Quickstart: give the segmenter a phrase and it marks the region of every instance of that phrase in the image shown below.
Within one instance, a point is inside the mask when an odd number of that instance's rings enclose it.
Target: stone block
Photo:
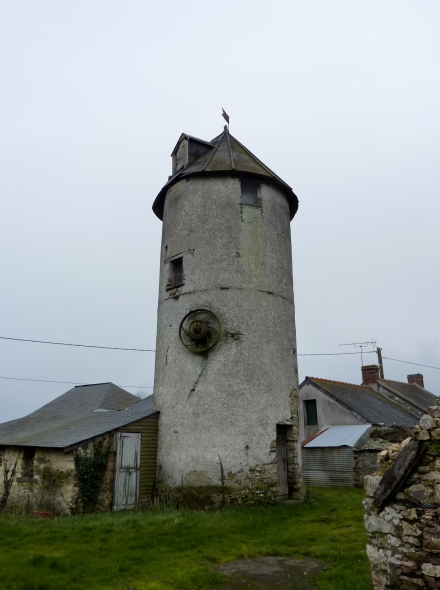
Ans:
[[[366,552],[373,569],[386,570],[388,569],[388,563],[386,555],[382,549],[378,549],[370,544],[366,544]]]
[[[406,554],[409,560],[410,559],[411,560],[419,563],[423,563],[428,561],[429,555],[427,552],[419,551],[411,551]]]
[[[417,439],[422,441],[426,441],[430,440],[430,433],[426,430],[422,430],[416,434],[417,438]]]
[[[438,565],[434,565],[430,563],[423,563],[421,567],[422,572],[426,575],[435,578],[440,578],[440,566]]]
[[[429,473],[423,474],[421,476],[421,480],[424,481],[434,481],[439,482],[440,480],[440,472],[436,471],[430,471]]]
[[[430,538],[423,538],[423,540],[422,545],[423,549],[438,553],[440,553],[440,539]]]
[[[436,428],[436,429],[431,430],[431,439],[434,440],[440,440],[440,428]],[[440,407],[439,410],[440,412]]]
[[[365,492],[367,496],[373,497],[380,482],[382,478],[381,476],[368,475],[364,477],[364,486]]]
[[[404,521],[402,521],[402,529],[403,535],[408,536],[412,536],[416,537],[420,535],[421,533],[420,529],[418,529],[418,527],[412,525]]]
[[[413,548],[418,548],[420,545],[418,537],[414,536],[403,536],[403,542],[409,545]]]
[[[406,489],[406,494],[410,497],[420,503],[431,503],[428,501],[434,497],[430,494],[423,484],[415,484]]]
[[[424,581],[418,578],[415,578],[402,575],[401,577],[400,575],[400,580],[402,584],[401,586],[402,590],[414,590],[425,587],[425,585]],[[383,588],[381,589],[385,588],[387,587],[381,587]]]
[[[389,533],[394,533],[394,526],[391,522],[387,522],[383,519],[372,515],[366,515],[365,518],[365,527],[368,533],[374,532],[378,532],[386,534]]]
[[[417,512],[415,508],[411,508],[404,510],[402,513],[402,517],[406,520],[416,520],[418,517]]]
[[[427,430],[432,429],[435,427],[435,423],[433,417],[427,414],[423,415],[419,422],[422,430]]]

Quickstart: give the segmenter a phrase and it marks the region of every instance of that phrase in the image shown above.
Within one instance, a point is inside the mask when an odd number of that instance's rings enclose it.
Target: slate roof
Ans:
[[[416,384],[412,384],[388,380],[381,380],[376,383],[395,394],[406,402],[407,402],[426,413],[428,407],[434,405],[436,400],[438,399],[436,395],[423,388]]]
[[[112,383],[105,383],[92,385],[77,386],[29,415],[19,419],[0,424],[0,445],[64,448],[77,444],[83,441],[108,432],[155,413],[152,395],[142,400]]]
[[[418,423],[419,417],[400,407],[373,390],[369,387],[311,377],[306,377],[304,384],[311,383],[315,385],[330,397],[366,424],[383,424],[386,426],[406,426],[410,427]]]
[[[283,190],[288,200],[292,220],[298,208],[298,200],[291,187],[272,171],[243,145],[231,135],[225,125],[224,132],[209,142],[183,134],[181,136],[187,137],[211,146],[205,154],[172,176],[161,190],[153,203],[153,210],[157,217],[162,220],[166,194],[171,186],[180,180],[193,175],[220,174],[225,173],[259,177],[271,180]]]

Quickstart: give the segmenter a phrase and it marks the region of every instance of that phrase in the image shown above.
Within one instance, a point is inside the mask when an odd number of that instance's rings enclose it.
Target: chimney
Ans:
[[[424,388],[424,381],[423,374],[418,373],[416,374],[407,375],[408,384],[415,384],[423,388]]]
[[[375,384],[377,380],[379,380],[379,365],[369,365],[361,367],[362,373],[362,385],[370,385]]]

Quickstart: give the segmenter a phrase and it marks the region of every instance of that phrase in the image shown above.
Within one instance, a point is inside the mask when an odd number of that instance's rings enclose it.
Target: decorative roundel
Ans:
[[[205,309],[197,309],[189,312],[182,320],[179,327],[179,336],[182,343],[190,352],[197,354],[201,354],[206,352],[213,348],[217,343],[221,335],[221,325],[219,320],[213,312]]]

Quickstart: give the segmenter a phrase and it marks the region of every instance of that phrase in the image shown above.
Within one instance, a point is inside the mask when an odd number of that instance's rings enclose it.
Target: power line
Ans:
[[[332,353],[307,353],[299,354],[296,356],[329,356],[350,355],[357,355],[361,354],[360,350],[359,352],[352,352]],[[375,354],[375,351],[366,351],[362,354]]]
[[[384,359],[398,362],[408,364],[424,367],[429,368],[440,370],[440,367],[432,366],[424,364],[416,363],[413,362],[396,359],[391,358],[383,356]]]
[[[129,351],[146,352],[157,352],[153,349],[144,349],[134,348],[116,347],[93,345],[60,342],[26,339],[0,336],[0,339],[23,342],[37,343],[55,345],[75,347],[93,348],[97,349]],[[354,352],[326,353],[298,353],[298,356],[329,356],[352,355],[357,355],[362,353],[361,352]],[[440,367],[406,361],[383,356],[384,359],[433,369],[440,370]],[[49,382],[67,384],[82,385],[86,383],[78,383],[57,381],[45,380],[23,379],[18,378],[0,377],[2,379]],[[362,354],[375,354],[375,351],[366,351]],[[142,386],[135,386],[127,385],[123,387],[144,387]]]
[[[0,379],[10,380],[27,381],[33,382],[56,383],[61,384],[84,385],[88,385],[88,383],[82,382],[83,383],[77,382],[70,382],[50,380],[35,379],[23,378],[10,377],[0,376]],[[149,388],[153,390],[153,386],[128,385],[122,385],[119,387],[127,387],[145,389]]]
[[[156,352],[155,350],[151,349],[128,348],[122,347],[116,347],[104,346],[68,343],[62,342],[47,341],[28,339],[17,338],[0,336],[0,339],[5,340],[17,341],[21,342],[40,343],[45,344],[66,346],[79,347],[113,350],[133,351],[146,352]],[[298,356],[334,356],[341,355],[360,354],[360,352],[346,352],[342,353],[314,353],[298,354]],[[369,353],[373,353],[375,351],[369,351]]]
[[[46,341],[7,337],[0,336],[0,339],[4,340],[8,340],[24,342],[38,343],[56,345],[77,347],[94,348],[100,349],[117,350],[131,351],[150,352],[155,352],[155,350],[151,349],[128,348],[118,347],[100,346],[94,345],[78,344],[59,342]]]

